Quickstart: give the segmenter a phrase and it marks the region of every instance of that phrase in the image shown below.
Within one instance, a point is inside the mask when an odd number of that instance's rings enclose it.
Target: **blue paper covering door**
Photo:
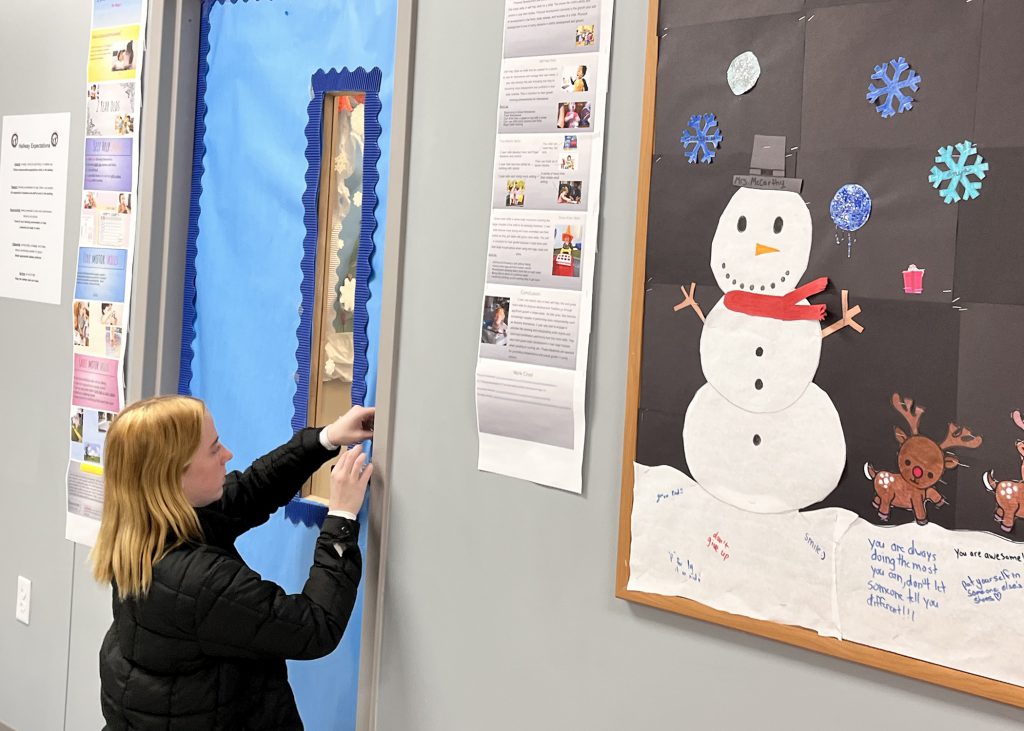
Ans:
[[[396,0],[205,0],[203,8],[191,209],[186,270],[180,389],[206,400],[223,441],[236,453],[230,468],[244,468],[255,458],[284,441],[305,420],[308,362],[303,363],[303,336],[311,316],[310,228],[315,228],[316,170],[310,170],[307,152],[319,146],[318,96],[326,91],[368,89],[367,120],[375,103],[379,125],[376,149],[366,148],[362,231],[373,234],[360,269],[362,290],[357,292],[358,329],[365,348],[357,356],[352,397],[372,406],[376,383],[380,292],[387,195],[396,15]],[[362,608],[361,598],[339,649],[320,661],[289,663],[289,674],[301,714],[308,730],[355,728]],[[307,576],[318,531],[316,511],[293,507],[240,539],[237,546],[252,567],[290,592],[299,592]],[[379,177],[372,186],[373,169]]]

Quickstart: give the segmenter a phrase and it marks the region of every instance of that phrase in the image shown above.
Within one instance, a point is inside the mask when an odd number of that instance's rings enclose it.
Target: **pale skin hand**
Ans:
[[[327,427],[327,437],[333,445],[345,446],[362,442],[373,437],[375,409],[370,407],[353,406],[348,412],[337,419]]]
[[[329,504],[329,510],[339,510],[357,514],[362,506],[368,482],[373,471],[373,464],[366,464],[366,457],[360,445],[346,451],[332,470]]]

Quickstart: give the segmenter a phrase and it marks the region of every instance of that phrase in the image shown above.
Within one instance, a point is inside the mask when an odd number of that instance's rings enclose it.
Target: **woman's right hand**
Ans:
[[[341,457],[332,470],[329,506],[329,510],[341,510],[357,514],[362,506],[368,482],[373,470],[372,464],[367,464],[361,445],[346,451]]]

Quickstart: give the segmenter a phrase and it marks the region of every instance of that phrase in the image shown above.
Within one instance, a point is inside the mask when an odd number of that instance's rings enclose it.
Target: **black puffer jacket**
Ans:
[[[339,643],[354,605],[362,565],[357,542],[359,523],[335,516],[326,517],[302,594],[290,595],[249,568],[233,546],[235,539],[245,531],[266,521],[272,512],[287,503],[311,474],[334,454],[320,446],[317,429],[301,430],[286,444],[256,461],[245,473],[233,472],[226,477],[224,497],[216,504],[197,510],[205,535],[204,544],[183,546],[171,552],[154,566],[152,587],[145,599],[120,601],[114,591],[113,623],[100,649],[101,707],[109,729],[159,729],[163,731],[201,731],[216,729],[302,729],[302,725],[287,678],[285,659],[313,659],[329,654]]]

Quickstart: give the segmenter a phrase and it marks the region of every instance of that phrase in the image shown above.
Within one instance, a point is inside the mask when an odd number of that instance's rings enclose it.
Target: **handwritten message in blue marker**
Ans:
[[[942,580],[937,554],[925,548],[912,539],[909,545],[899,541],[889,541],[868,538],[871,576],[867,583],[869,594],[866,604],[882,612],[916,621],[919,610],[938,610],[948,585]]]

